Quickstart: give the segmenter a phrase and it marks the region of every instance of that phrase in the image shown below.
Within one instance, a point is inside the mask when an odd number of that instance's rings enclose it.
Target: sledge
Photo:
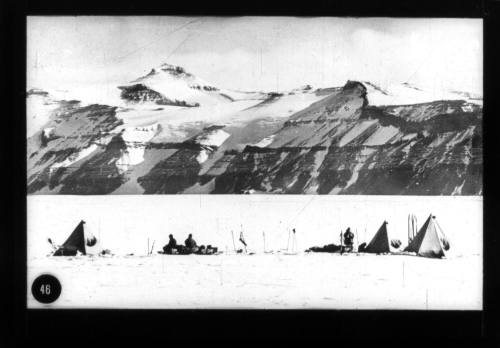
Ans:
[[[197,252],[181,253],[166,253],[162,251],[158,251],[158,254],[165,255],[179,255],[183,256],[188,255],[219,255],[224,253],[221,251],[219,251],[211,253],[201,253]]]
[[[184,253],[166,253],[162,251],[157,251],[158,254],[165,255],[179,255],[183,256],[188,255],[219,255],[224,253],[222,251],[218,251],[213,253],[200,253],[196,252]]]
[[[329,244],[321,247],[317,246],[314,246],[306,250],[306,252],[329,253],[345,253],[349,252],[344,246],[340,246],[335,244]]]
[[[223,253],[222,251],[218,251],[218,247],[210,247],[212,246],[206,247],[202,246],[198,248],[195,249],[195,250],[187,248],[183,246],[179,246],[178,248],[174,248],[169,252],[162,251],[158,251],[159,254],[168,255],[218,255]]]

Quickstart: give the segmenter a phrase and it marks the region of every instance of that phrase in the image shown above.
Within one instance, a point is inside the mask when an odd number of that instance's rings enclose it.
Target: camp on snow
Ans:
[[[52,256],[74,256],[80,253],[84,255],[91,254],[97,254],[102,253],[101,247],[100,247],[96,237],[90,232],[88,227],[85,221],[81,220],[80,222],[73,231],[67,239],[61,246],[57,247],[53,246],[56,249]],[[52,242],[49,238],[49,242],[53,243]]]
[[[433,258],[440,258],[445,257],[445,251],[449,250],[450,246],[449,242],[447,238],[437,222],[435,217],[431,214],[417,233],[416,230],[416,219],[413,214],[409,219],[409,226],[414,232],[409,233],[409,238],[408,245],[403,251],[403,253],[413,253],[419,256]],[[388,222],[384,221],[371,240],[368,244],[362,243],[358,248],[357,252],[382,254],[387,253],[391,253],[391,248],[396,249],[400,248],[402,242],[396,239],[390,240],[387,228]],[[341,245],[329,244],[322,247],[312,247],[305,251],[319,252],[339,253],[352,251],[343,247],[341,239]]]
[[[409,245],[403,251],[415,253],[420,256],[435,258],[440,258],[445,257],[445,251],[449,250],[450,246],[449,242],[447,238],[437,222],[436,217],[431,214],[423,225],[413,239],[409,241]]]
[[[335,253],[354,252],[354,233],[352,233],[349,226],[344,233],[340,232],[340,246],[333,243],[322,246],[323,247],[314,246],[306,250],[306,252],[318,252]]]
[[[408,245],[400,254],[415,254],[419,256],[433,258],[445,258],[445,251],[450,250],[450,243],[435,218],[431,213],[417,233],[416,220],[415,215],[409,215],[408,234]],[[353,243],[354,235],[348,227],[345,232],[340,234],[340,245],[328,244],[321,247],[314,246],[306,250],[306,252],[322,252],[333,253],[356,252],[382,254],[391,253],[391,248],[398,250],[402,242],[396,239],[390,240],[387,228],[388,222],[384,221],[368,244],[362,243],[355,252]],[[90,231],[85,221],[81,220],[62,245],[57,246],[48,238],[54,249],[53,256],[74,256],[79,254],[86,255],[101,255],[110,254],[109,250],[103,250],[97,239]],[[169,255],[187,255],[191,254],[208,255],[214,255],[223,253],[211,245],[197,245],[190,233],[184,244],[178,244],[171,234],[169,242],[159,253]],[[239,241],[246,247],[246,241],[241,231]],[[264,235],[264,252],[265,250],[265,233]],[[295,230],[293,230],[293,238],[295,238]],[[295,241],[291,244],[296,245]]]
[[[365,247],[362,243],[357,251],[361,252],[372,253],[382,254],[381,253],[390,253],[390,247],[387,229],[387,221],[384,221],[370,242]]]

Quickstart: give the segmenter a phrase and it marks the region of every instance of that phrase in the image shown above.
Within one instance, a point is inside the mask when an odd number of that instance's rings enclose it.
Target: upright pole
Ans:
[[[244,241],[243,229],[242,224],[240,224],[240,239],[243,239]],[[247,253],[246,245],[243,243],[245,254]]]
[[[240,237],[239,241],[243,244],[245,253],[247,253],[246,240],[245,242],[243,231],[240,232]]]
[[[407,231],[407,244],[411,243],[410,242],[410,236],[412,227],[412,223],[411,219],[410,214],[408,214]]]
[[[231,232],[233,245],[233,249],[235,253],[236,251],[235,243],[234,238],[234,234],[232,229]]]
[[[414,233],[413,237],[415,237],[417,233],[418,229],[417,220],[417,218],[414,214],[414,222],[415,220],[414,227]]]
[[[265,237],[265,233],[263,230],[263,244],[264,254],[266,252]]]
[[[412,230],[411,239],[413,240],[415,238],[416,232],[416,217],[413,213],[412,218]]]
[[[340,236],[340,252],[342,255],[343,251],[343,242],[342,235],[342,231],[341,229]]]

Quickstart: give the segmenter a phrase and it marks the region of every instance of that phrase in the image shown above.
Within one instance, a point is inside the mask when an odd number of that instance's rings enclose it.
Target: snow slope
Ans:
[[[368,121],[364,121],[360,123],[354,125],[340,140],[337,145],[340,147],[343,147],[356,138],[370,127],[377,123],[377,121],[375,120],[370,120]]]
[[[93,144],[88,147],[83,149],[80,151],[76,153],[71,155],[63,161],[62,162],[58,162],[52,165],[50,169],[54,170],[61,167],[68,167],[84,158],[88,156],[99,148],[97,144]]]
[[[50,117],[56,109],[60,106],[59,103],[48,96],[34,94],[36,95],[29,95],[27,98],[26,107],[27,123],[26,121],[27,129],[27,134],[26,134],[28,138],[32,136],[41,129],[50,121]]]
[[[426,90],[406,83],[389,85],[387,88],[382,88],[368,81],[363,81],[363,84],[367,87],[367,91],[369,104],[374,106],[397,105],[405,105],[425,103],[440,100],[465,100],[468,102],[475,104],[482,105],[482,98],[468,94],[461,92],[442,90]]]
[[[121,131],[121,135],[127,147],[120,158],[116,162],[117,167],[122,170],[127,170],[131,166],[137,165],[143,162],[145,149],[147,142],[153,138],[159,130],[159,124],[156,123],[141,127],[129,127],[125,128]]]
[[[381,145],[388,143],[390,141],[400,133],[399,129],[393,126],[389,126],[385,127],[382,126],[377,129],[364,143],[364,145],[368,146],[372,146]]]
[[[181,67],[164,63],[158,67],[154,68],[146,75],[130,82],[128,85],[132,85],[140,83],[161,94],[165,97],[171,100],[175,100],[184,101],[190,104],[198,104],[201,106],[207,106],[222,103],[227,103],[233,101],[232,97],[222,92],[219,88],[212,85],[202,79],[187,72]],[[256,95],[225,91],[224,92],[237,95],[238,99],[244,99],[245,97],[254,98]]]
[[[137,127],[153,123],[161,124],[161,132],[157,134],[153,141],[174,141],[185,140],[191,133],[182,131],[191,128],[206,125],[231,125],[237,127],[243,127],[254,120],[265,119],[279,121],[323,98],[312,92],[305,94],[286,95],[271,103],[259,105],[262,101],[253,99],[235,101],[228,103],[221,103],[198,107],[188,108],[173,106],[166,106],[156,110],[135,108],[118,110],[117,117],[123,120],[126,125]]]

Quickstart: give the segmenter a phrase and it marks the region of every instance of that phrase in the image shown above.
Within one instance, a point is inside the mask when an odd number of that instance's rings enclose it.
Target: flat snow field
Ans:
[[[187,256],[174,256],[154,255],[150,256],[112,257],[43,258],[29,262],[28,285],[39,274],[50,270],[62,283],[62,294],[55,304],[45,305],[37,303],[30,293],[28,300],[29,308],[246,308],[287,309],[295,308],[344,309],[482,309],[481,276],[476,272],[482,261],[478,256],[464,257],[447,260],[428,259],[410,256],[311,254],[296,255],[263,254],[247,255]]]
[[[28,308],[258,308],[281,309],[305,308],[320,309],[430,309],[482,310],[482,197],[322,196],[257,195],[99,196],[57,196],[28,196]],[[437,220],[452,243],[446,259],[433,259],[403,255],[346,254],[303,253],[310,246],[337,243],[338,229],[349,227],[358,234],[357,242],[370,241],[385,218],[388,222],[389,238],[399,238],[406,246],[407,214],[416,213],[420,227],[431,212],[437,216]],[[48,236],[57,244],[63,243],[80,219],[84,219],[101,242],[116,255],[110,256],[49,257]],[[228,253],[214,256],[195,255],[173,256],[156,254],[168,240],[168,233],[172,233],[181,244],[190,232],[200,244],[211,244]],[[58,277],[62,285],[62,294],[55,303],[45,306],[34,299],[29,288],[34,279],[42,273],[51,273]],[[286,248],[290,227],[297,228],[298,255],[264,253],[264,231],[266,251]],[[236,246],[241,247],[238,241],[241,228],[254,255],[234,254],[231,235],[233,229]],[[148,237],[150,245],[155,241],[154,255],[146,256]]]

